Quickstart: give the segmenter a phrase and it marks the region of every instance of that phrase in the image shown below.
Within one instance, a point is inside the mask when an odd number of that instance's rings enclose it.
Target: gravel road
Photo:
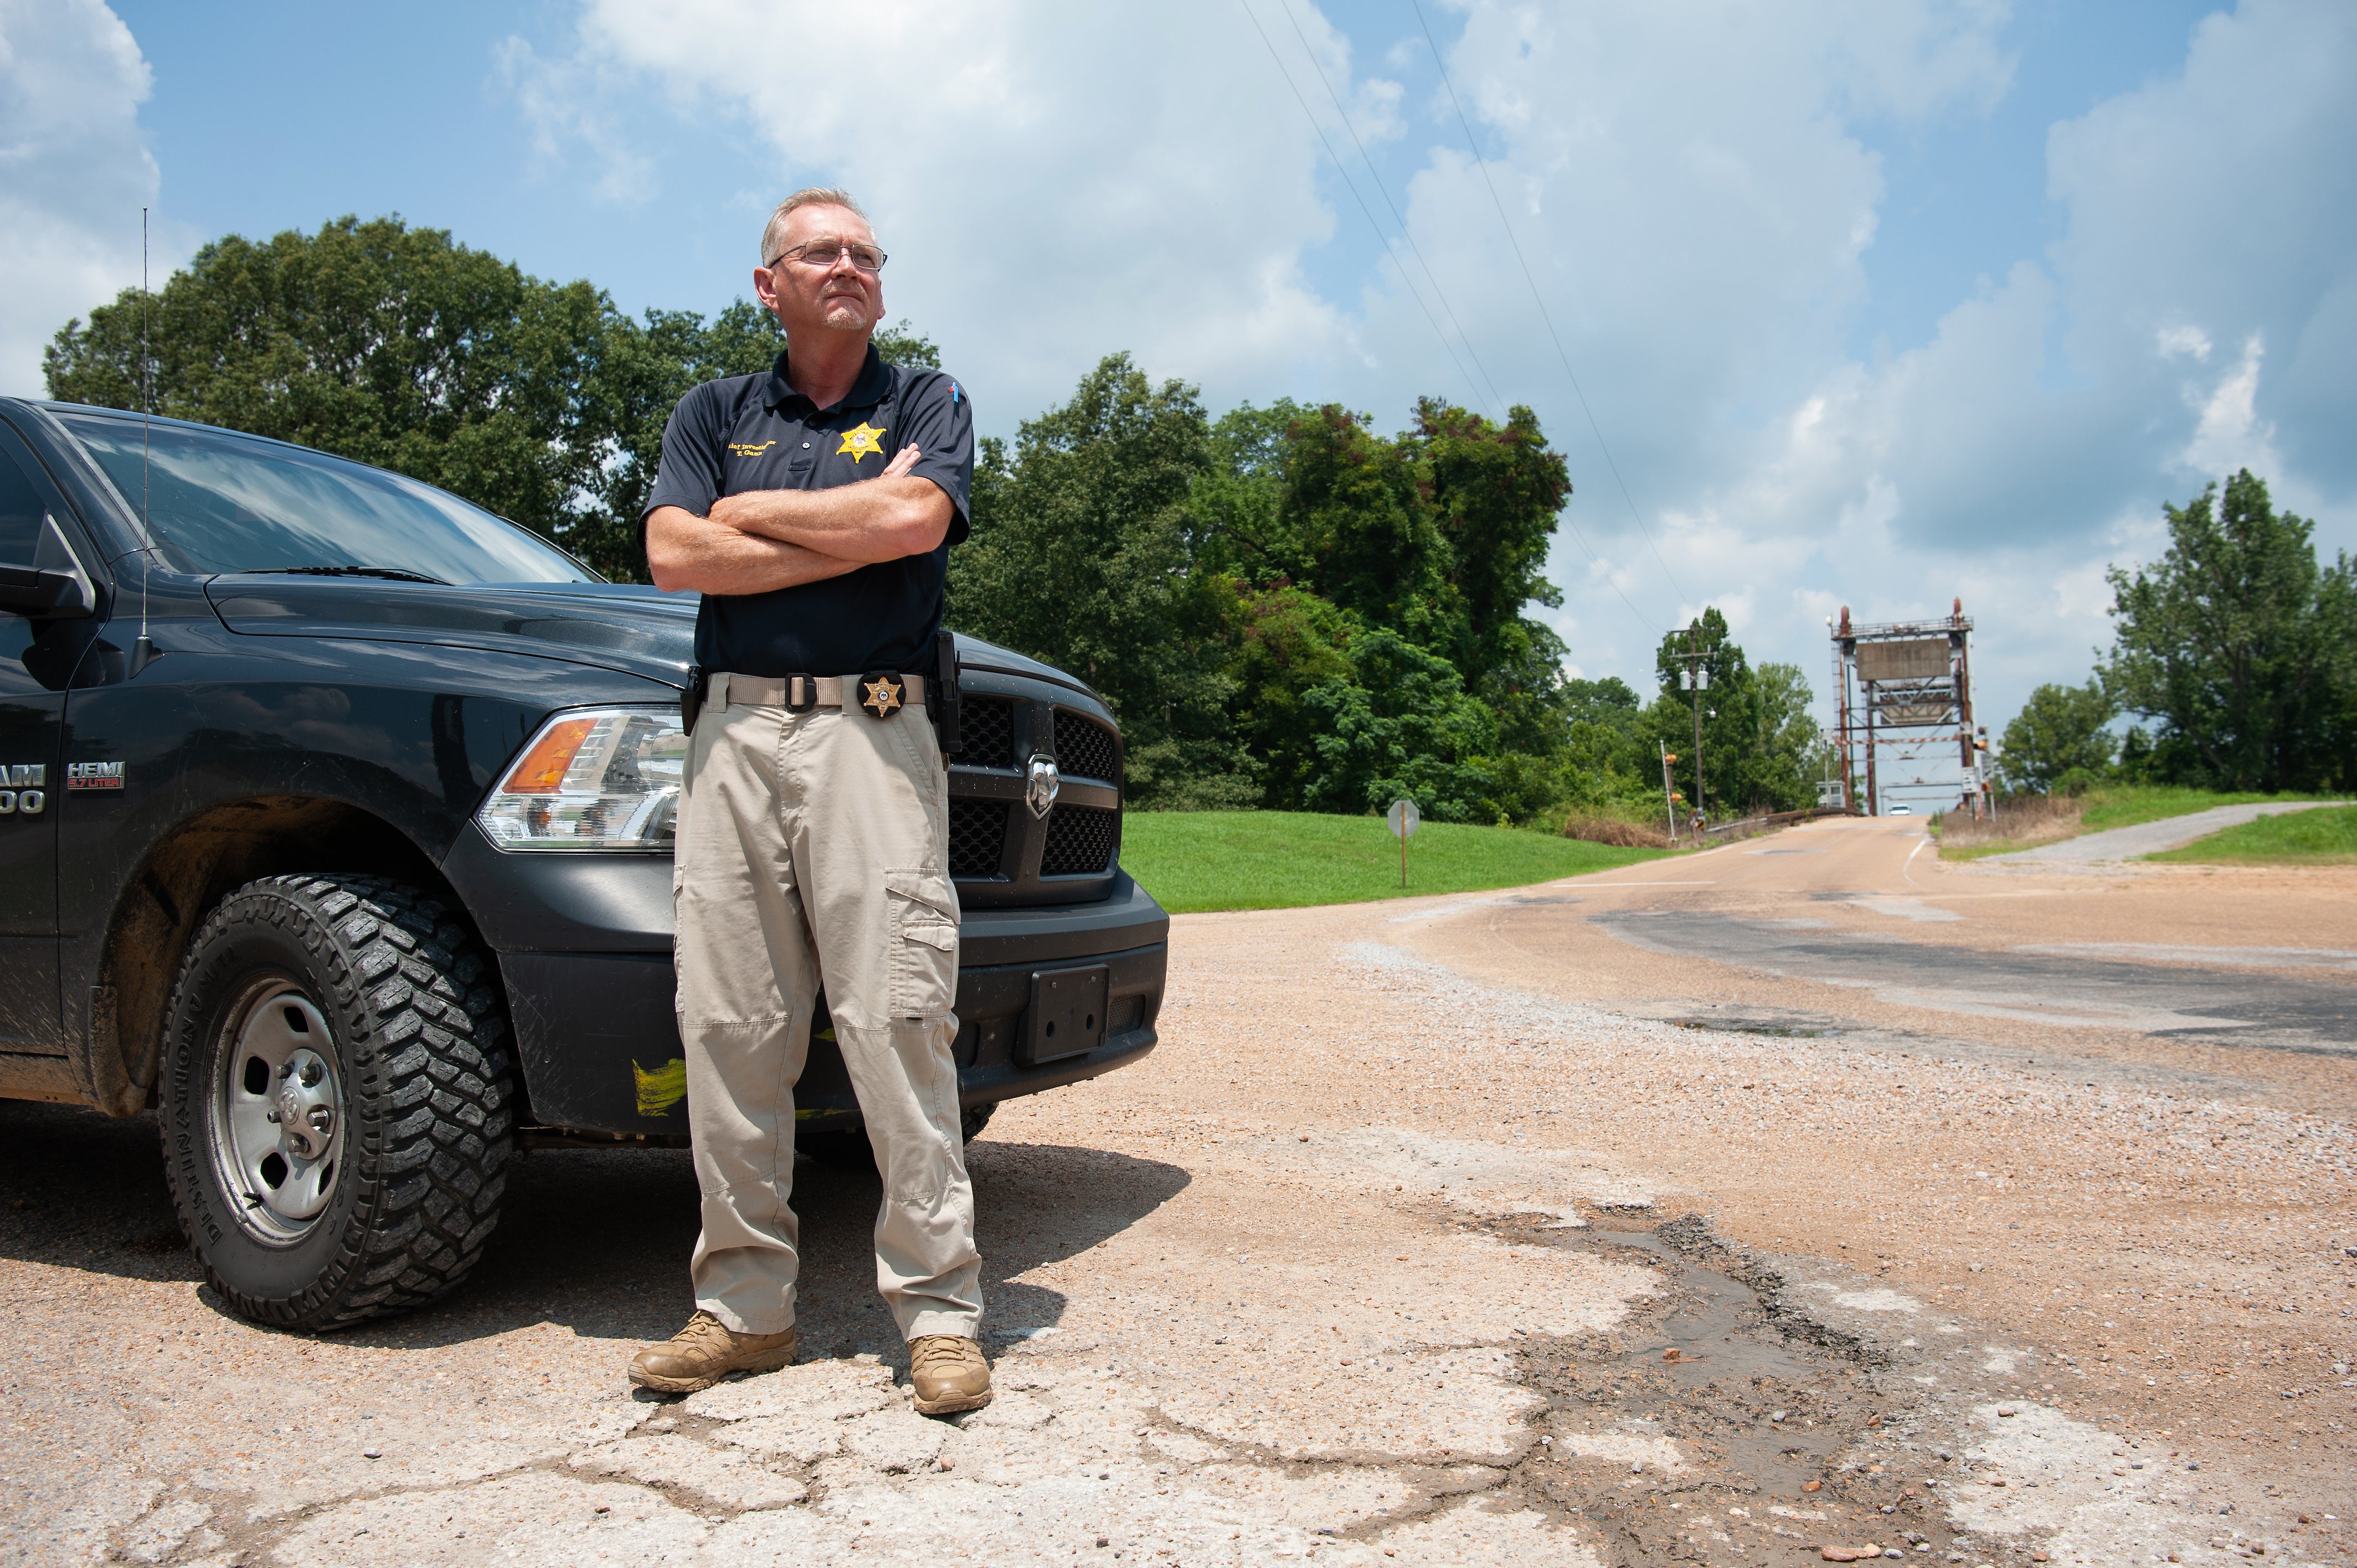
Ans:
[[[2214,833],[2266,817],[2347,802],[2270,802],[2227,806],[2132,826],[2085,834],[2030,849],[1985,858],[1989,865],[2084,865],[2131,860],[2180,847]]]
[[[2349,988],[2357,875],[2153,867],[2127,875],[1982,872],[1936,862],[1911,826],[1833,822],[1689,857],[1508,894],[1178,919],[1163,1047],[1135,1070],[1006,1107],[974,1147],[998,1402],[952,1423],[915,1417],[866,1251],[876,1184],[803,1165],[804,1365],[674,1402],[632,1397],[620,1374],[630,1349],[682,1320],[694,1186],[683,1154],[533,1153],[518,1168],[505,1227],[477,1279],[438,1310],[321,1340],[259,1331],[219,1310],[173,1232],[149,1124],[27,1104],[0,1108],[0,1302],[11,1325],[0,1390],[0,1550],[17,1561],[259,1563],[894,1563],[1800,1564],[1863,1551],[1943,1563],[2348,1562],[2357,1349],[2352,1058],[2237,1029],[2224,981]],[[2168,1005],[2086,1015],[1974,1000],[2027,948],[2151,976]],[[1777,950],[1630,940],[1680,928],[1779,931],[1921,968],[1921,984],[1813,970]]]

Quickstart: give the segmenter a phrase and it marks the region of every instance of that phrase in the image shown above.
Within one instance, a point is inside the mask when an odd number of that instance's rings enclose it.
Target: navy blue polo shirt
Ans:
[[[942,544],[929,553],[866,565],[837,577],[756,595],[703,595],[695,634],[695,660],[705,669],[763,676],[856,674],[885,670],[931,672],[933,639],[942,619],[948,549],[966,539],[974,448],[971,404],[956,380],[939,371],[887,366],[872,345],[853,390],[838,403],[823,411],[789,384],[785,351],[767,373],[720,379],[695,386],[679,402],[666,426],[657,479],[641,521],[660,506],[676,506],[703,517],[721,497],[752,491],[829,488],[874,478],[909,443],[921,449],[912,475],[932,480],[949,495],[956,512]]]

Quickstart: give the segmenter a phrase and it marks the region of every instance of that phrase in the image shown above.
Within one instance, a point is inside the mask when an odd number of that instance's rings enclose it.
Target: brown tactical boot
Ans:
[[[667,1342],[646,1347],[634,1357],[628,1370],[630,1382],[657,1392],[681,1394],[697,1392],[737,1374],[773,1371],[791,1364],[796,1349],[796,1333],[792,1328],[772,1335],[738,1334],[729,1329],[709,1312],[698,1310],[679,1334]]]
[[[950,1335],[925,1335],[909,1341],[914,1410],[925,1415],[943,1415],[975,1410],[991,1402],[990,1369],[975,1339]]]

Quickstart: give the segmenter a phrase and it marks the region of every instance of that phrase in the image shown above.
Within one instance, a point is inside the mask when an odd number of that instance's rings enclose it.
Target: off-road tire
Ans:
[[[963,1109],[961,1120],[962,1142],[970,1144],[987,1125],[998,1106],[998,1102],[988,1102]]]
[[[167,1008],[158,1111],[167,1174],[178,1218],[211,1284],[239,1314],[265,1324],[317,1333],[432,1303],[468,1276],[496,1224],[511,1149],[513,1097],[505,1004],[493,962],[441,900],[400,883],[366,875],[325,874],[263,878],[232,891],[203,921],[188,949]],[[306,1230],[292,1237],[264,1237],[240,1218],[215,1153],[223,1138],[212,1106],[236,1015],[259,983],[297,986],[328,1026],[344,1142],[331,1196]]]
[[[856,1175],[877,1172],[873,1147],[864,1124],[848,1128],[807,1132],[799,1136],[797,1146],[823,1168]],[[985,1129],[997,1107],[997,1101],[966,1108],[961,1113],[961,1139],[968,1144]]]

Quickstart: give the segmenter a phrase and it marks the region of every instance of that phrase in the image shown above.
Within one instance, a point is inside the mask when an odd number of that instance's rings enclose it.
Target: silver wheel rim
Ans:
[[[231,1207],[243,1229],[264,1242],[287,1243],[302,1238],[332,1201],[343,1163],[345,1113],[333,1038],[323,1013],[300,987],[282,978],[258,983],[225,1018],[211,1105],[214,1157]]]

